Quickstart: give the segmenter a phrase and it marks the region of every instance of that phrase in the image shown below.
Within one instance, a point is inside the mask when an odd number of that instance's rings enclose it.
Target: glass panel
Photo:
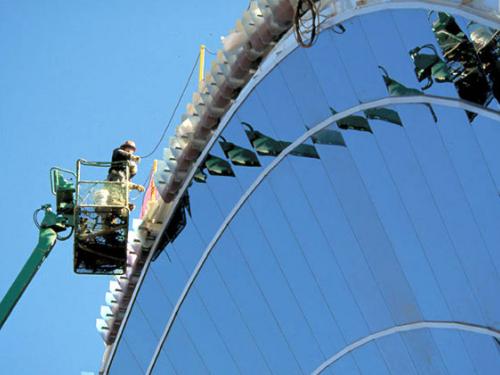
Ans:
[[[339,69],[347,78],[351,87],[354,91],[358,101],[365,102],[386,96],[386,92],[382,78],[372,51],[366,39],[364,31],[360,26],[360,20],[356,18],[343,23],[346,30],[343,34],[335,33],[332,29],[327,32],[333,42],[334,47],[329,54],[337,55],[340,65]],[[333,98],[340,95],[339,89],[336,89]]]
[[[125,340],[121,340],[120,350],[116,354],[113,363],[113,373],[120,374],[130,373],[131,374],[141,374],[145,373],[145,369],[141,367],[141,366],[135,357],[135,353],[130,348],[130,344]]]
[[[358,295],[358,303],[369,324],[376,330],[383,326],[398,324],[405,320],[421,320],[419,309],[412,297],[412,293],[408,285],[387,235],[369,197],[368,192],[350,155],[349,149],[344,147],[317,146],[322,159],[316,163],[290,157],[291,169],[296,168],[296,173],[280,165],[279,171],[283,174],[273,174],[272,180],[282,185],[277,194],[282,197],[284,210],[289,213],[289,217],[297,221],[294,231],[310,242],[312,237],[318,241],[325,237],[324,232],[329,232],[333,229],[327,227],[321,232],[316,229],[321,226],[315,216],[315,212],[307,208],[309,197],[313,200],[312,194],[304,193],[299,185],[295,194],[290,185],[284,186],[284,175],[291,174],[296,175],[302,184],[316,184],[322,188],[333,185],[334,192],[320,191],[314,196],[327,200],[333,196],[338,197],[357,245],[363,250],[360,255],[366,271],[357,275],[363,275],[362,282],[366,285],[351,286],[351,289],[366,289],[365,296]],[[408,354],[405,347],[411,343],[394,343],[393,346],[399,349],[397,358],[405,358]],[[354,137],[364,140],[371,136],[369,133],[352,131]],[[327,184],[320,185],[315,179],[318,175],[326,174]],[[382,352],[388,357],[393,348],[381,347]],[[317,242],[307,247],[313,249],[322,248]],[[394,367],[390,360],[385,358],[389,366]],[[370,278],[372,293],[368,292]],[[411,373],[413,370],[410,366],[405,372]],[[358,262],[344,266],[351,268]],[[373,290],[378,290],[380,294],[373,293]],[[292,202],[304,202],[300,205]],[[432,347],[431,342],[425,344]],[[350,135],[348,130],[346,137]]]
[[[335,42],[336,35],[328,31],[320,34],[314,47],[302,52],[306,54],[307,60],[314,72],[317,81],[320,86],[329,107],[334,107],[338,111],[353,107],[359,103],[350,78],[346,73],[346,69],[342,58],[337,52],[337,48]],[[307,95],[307,92],[299,93],[294,90],[295,95]],[[311,99],[305,99],[303,105],[309,103]],[[287,77],[287,80],[292,80],[294,77]]]

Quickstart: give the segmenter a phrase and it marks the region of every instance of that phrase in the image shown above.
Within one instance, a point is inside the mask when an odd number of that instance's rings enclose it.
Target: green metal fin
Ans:
[[[287,147],[292,143],[287,141],[276,140],[256,130],[248,123],[242,122],[247,128],[245,131],[249,140],[259,155],[268,156],[277,156]],[[296,147],[290,154],[292,155],[319,159],[319,155],[313,145],[302,144]]]
[[[372,133],[372,130],[368,122],[364,117],[356,115],[350,115],[336,121],[337,125],[340,129],[348,130],[350,129],[352,130],[363,131]],[[334,115],[338,113],[338,112],[330,106],[330,112]]]
[[[453,76],[446,64],[439,56],[433,44],[427,44],[420,47],[416,47],[409,52],[415,66],[415,71],[417,78],[420,82],[427,78],[428,82],[422,89],[425,90],[432,86],[434,80],[438,82],[452,82]],[[421,52],[425,49],[431,50],[431,54]]]
[[[438,18],[433,22],[432,27],[434,33],[440,46],[443,50],[444,54],[450,57],[454,56],[458,51],[460,44],[468,41],[466,36],[456,22],[453,16],[443,12],[438,12]]]
[[[235,175],[232,169],[230,164],[225,160],[214,155],[208,154],[205,160],[204,164],[208,171],[210,175],[221,176],[229,176],[234,177]]]
[[[250,142],[256,151],[258,155],[269,156],[276,156],[280,154],[287,146],[286,142],[276,140],[260,132],[255,130],[251,125],[245,122],[241,123],[248,128],[245,131],[245,132]]]
[[[252,151],[242,147],[236,145],[223,139],[219,143],[226,157],[229,158],[234,165],[256,167],[260,167],[261,165],[256,154]]]
[[[384,81],[386,82],[386,86],[389,94],[391,95],[389,96],[404,96],[423,95],[423,94],[420,90],[413,88],[409,88],[405,86],[397,81],[387,76],[388,77],[384,77]]]
[[[194,181],[200,183],[206,183],[207,177],[202,168],[197,168],[197,169],[194,175]]]
[[[453,78],[453,76],[447,66],[446,63],[441,60],[434,65],[433,65],[431,70],[432,76],[435,80],[436,81],[441,83],[446,82],[452,82]]]
[[[251,142],[256,151],[259,155],[268,156],[276,156],[287,147],[284,143],[273,139],[257,131],[255,132],[246,131],[249,140],[252,139]]]
[[[342,135],[340,131],[329,129],[323,129],[312,136],[311,137],[314,144],[330,145],[343,146],[347,146]]]
[[[390,96],[412,96],[423,95],[424,93],[417,89],[407,87],[395,80],[390,77],[385,69],[381,66],[378,67],[383,71],[383,78]],[[428,107],[430,111],[433,118],[434,122],[437,122],[437,117],[431,105],[429,104],[423,104]]]
[[[301,144],[294,148],[290,153],[291,155],[310,158],[320,159],[320,157],[316,149],[313,145],[303,144]],[[292,143],[286,142],[290,144]]]
[[[396,125],[403,126],[402,121],[398,113],[394,110],[388,108],[380,107],[369,109],[364,111],[365,115],[368,119],[385,121]]]

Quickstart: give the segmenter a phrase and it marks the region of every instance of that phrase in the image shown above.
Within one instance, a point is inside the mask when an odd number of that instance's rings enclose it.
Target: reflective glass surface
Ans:
[[[421,321],[457,321],[500,329],[500,256],[498,252],[500,217],[499,191],[500,185],[500,123],[483,116],[472,116],[462,109],[422,104],[389,105],[355,113],[329,124],[289,149],[290,144],[331,115],[380,98],[421,93],[459,99],[456,77],[444,82],[443,65],[433,66],[446,59],[431,26],[437,16],[424,11],[396,11],[376,12],[344,22],[345,33],[337,28],[323,31],[313,49],[295,49],[261,81],[239,107],[210,151],[211,162],[205,162],[206,182],[193,182],[189,188],[190,210],[184,230],[150,265],[111,366],[110,374],[144,374],[172,312],[192,272],[218,231],[222,231],[172,324],[152,373],[283,374],[309,373],[346,346],[366,336],[394,326]],[[391,335],[362,346],[333,364],[325,372],[339,374],[496,374],[500,368],[500,346],[493,338],[471,333],[425,329]],[[417,73],[410,51],[429,44],[417,53],[428,55],[425,73]],[[261,174],[270,166],[274,167],[258,186],[252,186]],[[487,106],[497,108],[492,88]],[[461,29],[467,32],[467,21],[455,18]],[[248,190],[248,201],[238,203]],[[461,69],[456,60],[449,67]],[[276,155],[287,153],[282,161]]]

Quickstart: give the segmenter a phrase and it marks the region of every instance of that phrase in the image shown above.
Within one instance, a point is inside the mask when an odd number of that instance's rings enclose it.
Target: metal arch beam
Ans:
[[[355,8],[348,8],[335,15],[329,17],[320,24],[320,32],[328,29],[339,23],[344,22],[352,18],[385,10],[424,9],[448,12],[495,29],[500,29],[500,3],[498,9],[481,10],[470,6],[448,0],[400,0],[378,1],[368,0],[366,3]],[[247,85],[254,87],[264,78],[283,60],[299,46],[293,36],[293,30],[289,30],[285,35],[277,46],[267,57]],[[344,2],[343,0],[331,0],[332,5]],[[238,103],[241,97],[246,97],[251,90],[245,95],[240,95],[237,101]]]
[[[354,17],[389,9],[425,9],[446,11],[494,28],[500,28],[500,9],[483,10],[448,0],[417,0],[413,1],[401,0],[394,0],[381,2],[367,3],[354,9],[347,9],[338,14],[327,19],[321,26],[322,30]],[[247,83],[236,100],[223,117],[218,128],[189,173],[171,206],[171,213],[165,220],[161,232],[165,230],[171,219],[171,214],[175,209],[193,177],[198,166],[215,142],[218,137],[224,130],[232,117],[247,97],[252,93],[255,88],[276,66],[298,47],[296,40],[292,37],[293,32],[290,30],[267,57],[252,77]],[[125,314],[115,340],[112,345],[107,347],[105,353],[100,374],[108,374],[119,343],[133,306],[146,274],[159,241],[156,239],[151,249]],[[445,104],[435,103],[454,107],[449,103]],[[339,3],[343,0],[338,0],[331,3]],[[486,113],[482,113],[485,117],[490,117]]]
[[[372,1],[368,0],[364,5],[349,9],[343,11],[337,15],[325,21],[324,29],[338,23],[354,17],[389,9],[426,9],[436,11],[443,11],[458,15],[468,19],[496,29],[500,28],[500,5],[495,10],[493,7],[480,9],[479,7],[473,7],[462,2],[446,0],[408,0]],[[338,0],[331,3],[343,2]]]
[[[389,97],[357,105],[329,117],[304,133],[299,137],[277,156],[261,173],[244,193],[228,215],[226,217],[218,230],[200,258],[194,270],[186,284],[172,312],[166,325],[148,368],[146,374],[151,374],[168,335],[179,313],[181,308],[204,265],[220,239],[227,228],[242,207],[269,174],[298,146],[303,143],[309,138],[333,123],[355,113],[378,107],[401,104],[431,104],[438,105],[466,110],[500,122],[500,112],[479,106],[459,99],[425,95],[417,95],[419,96]]]
[[[319,375],[320,374],[337,361],[353,351],[373,341],[393,334],[422,329],[442,329],[463,331],[490,336],[500,341],[500,331],[496,329],[488,327],[465,322],[445,321],[420,321],[391,327],[364,337],[350,344],[329,358],[318,367],[310,374],[315,375]]]

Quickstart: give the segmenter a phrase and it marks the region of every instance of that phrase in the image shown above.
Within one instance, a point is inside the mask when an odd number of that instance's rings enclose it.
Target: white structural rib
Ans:
[[[297,147],[313,136],[333,123],[353,114],[374,108],[402,104],[431,104],[462,109],[469,111],[494,120],[500,122],[500,112],[479,106],[459,99],[425,95],[417,96],[395,97],[389,97],[357,105],[329,117],[300,136],[276,157],[261,173],[244,193],[228,215],[218,230],[202,255],[189,279],[186,284],[170,316],[146,373],[151,374],[158,357],[178,315],[181,307],[185,301],[191,289],[210,255],[221,237],[241,208],[270,173]]]
[[[328,359],[312,372],[312,375],[319,375],[330,366],[340,359],[357,349],[372,341],[391,335],[404,332],[423,329],[442,329],[464,331],[470,332],[478,334],[487,335],[500,341],[500,331],[492,328],[486,327],[464,322],[444,321],[420,321],[418,322],[410,323],[391,327],[387,329],[371,334],[360,339],[347,346]]]
[[[354,7],[348,7],[336,12],[334,16],[330,18],[335,24],[354,17],[389,9],[425,9],[446,12],[463,17],[470,20],[496,29],[499,25],[500,19],[500,3],[495,3],[495,1],[467,1],[425,0],[416,1],[406,0],[369,0],[361,4]],[[344,1],[332,1],[332,7],[335,8]],[[330,21],[326,21],[325,27],[329,26]]]

